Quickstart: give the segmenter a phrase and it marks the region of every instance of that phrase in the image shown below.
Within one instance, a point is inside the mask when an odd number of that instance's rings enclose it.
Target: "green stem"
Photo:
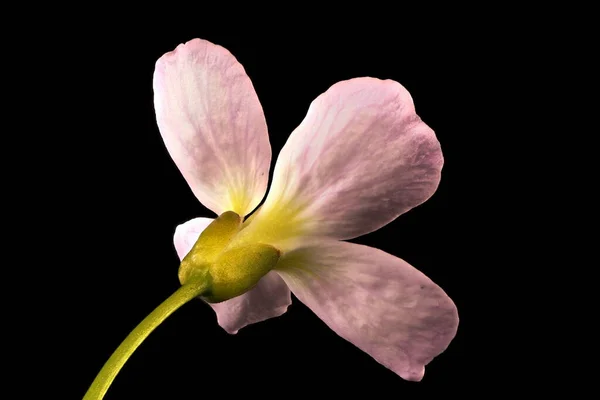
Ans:
[[[165,320],[169,316],[180,307],[192,299],[200,295],[208,288],[209,283],[205,278],[191,282],[187,282],[161,304],[151,313],[133,330],[116,350],[105,364],[91,385],[83,399],[84,400],[101,400],[104,396],[111,384],[122,367],[132,354],[153,330]]]

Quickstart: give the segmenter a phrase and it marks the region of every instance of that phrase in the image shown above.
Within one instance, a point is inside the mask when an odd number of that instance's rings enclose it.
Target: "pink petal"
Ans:
[[[154,101],[158,126],[168,151],[197,198],[208,208],[218,214],[231,210],[243,216],[249,213],[260,203],[266,191],[271,157],[271,150],[263,111],[253,86],[243,67],[230,52],[222,47],[200,39],[194,39],[165,54],[157,61],[154,76]]]
[[[220,326],[231,334],[235,334],[242,328],[248,325],[283,315],[287,310],[291,302],[291,292],[280,276],[276,272],[272,271],[266,274],[253,289],[242,295],[220,303],[210,304],[217,314],[217,319]]]
[[[202,232],[203,232],[214,219],[199,217],[190,220],[176,227],[174,235],[174,243],[176,251],[180,260],[182,260],[192,248]]]
[[[287,286],[277,273],[271,271],[261,279],[255,287],[241,296],[219,303],[209,304],[217,314],[218,324],[229,333],[234,334],[247,325],[263,321],[284,314],[291,303],[291,293]],[[180,260],[184,258],[190,250],[203,230],[211,223],[213,219],[203,218],[196,218],[176,227],[174,238],[175,247]]]
[[[434,132],[416,115],[412,99],[408,91],[396,81],[368,78],[357,78],[334,84],[330,89],[313,101],[304,120],[291,135],[279,156],[275,167],[273,184],[266,201],[261,210],[261,214],[268,215],[291,209],[296,210],[294,215],[286,215],[291,225],[305,224],[305,234],[324,235],[339,239],[350,239],[376,230],[428,199],[438,187],[443,161],[441,148]]]
[[[458,327],[458,314],[454,304],[444,291],[423,274],[404,261],[382,251],[370,247],[327,239],[311,243],[284,255],[277,270],[296,296],[332,329],[339,335],[369,354],[376,360],[406,380],[420,381],[424,374],[424,366],[445,350],[455,335]]]

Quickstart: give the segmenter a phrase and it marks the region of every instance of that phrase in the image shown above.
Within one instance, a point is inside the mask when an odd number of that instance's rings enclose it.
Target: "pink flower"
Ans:
[[[268,244],[280,250],[281,256],[275,268],[262,277],[256,286],[240,296],[212,305],[219,323],[227,332],[234,334],[247,325],[282,315],[291,303],[290,290],[335,332],[405,379],[416,381],[422,380],[425,365],[446,349],[456,333],[458,322],[457,308],[444,291],[423,274],[401,259],[374,248],[341,241],[375,231],[432,196],[439,184],[444,159],[435,133],[416,115],[411,96],[405,88],[395,81],[364,77],[338,82],[313,101],[304,120],[292,133],[277,159],[272,186],[262,206],[246,221],[234,240]],[[158,125],[167,149],[195,195],[207,207],[219,215],[228,210],[246,217],[258,206],[266,193],[271,159],[271,150],[263,110],[250,80],[241,64],[225,48],[195,38],[157,60],[154,78],[155,106]],[[176,252],[182,260],[212,219],[195,218],[177,227],[174,237]]]

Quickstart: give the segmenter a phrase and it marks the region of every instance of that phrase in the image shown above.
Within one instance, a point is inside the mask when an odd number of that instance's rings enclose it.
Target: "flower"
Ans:
[[[458,328],[458,315],[455,305],[445,292],[422,273],[401,259],[374,248],[342,241],[375,231],[432,196],[439,183],[443,161],[440,145],[433,131],[416,114],[411,96],[405,88],[395,81],[364,77],[337,82],[312,102],[305,118],[292,133],[277,159],[271,188],[263,204],[248,219],[241,221],[259,205],[267,190],[271,153],[264,113],[252,84],[243,67],[227,49],[204,40],[193,39],[157,60],[153,84],[157,123],[167,149],[193,192],[202,204],[219,215],[241,216],[239,223],[218,250],[259,243],[276,249],[272,264],[262,272],[235,297],[230,294],[211,303],[220,325],[232,335],[247,325],[282,315],[291,303],[290,290],[334,331],[406,380],[422,380],[425,365],[447,348]],[[173,243],[182,263],[212,219],[196,218],[177,226]]]

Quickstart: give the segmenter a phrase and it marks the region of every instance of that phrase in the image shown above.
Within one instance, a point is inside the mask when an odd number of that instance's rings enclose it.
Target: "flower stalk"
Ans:
[[[116,376],[123,366],[133,353],[148,336],[157,327],[169,316],[183,305],[193,299],[205,293],[210,286],[210,280],[208,276],[204,276],[188,281],[162,303],[153,311],[132,331],[115,351],[105,364],[91,385],[84,397],[83,400],[99,400],[103,398]]]

